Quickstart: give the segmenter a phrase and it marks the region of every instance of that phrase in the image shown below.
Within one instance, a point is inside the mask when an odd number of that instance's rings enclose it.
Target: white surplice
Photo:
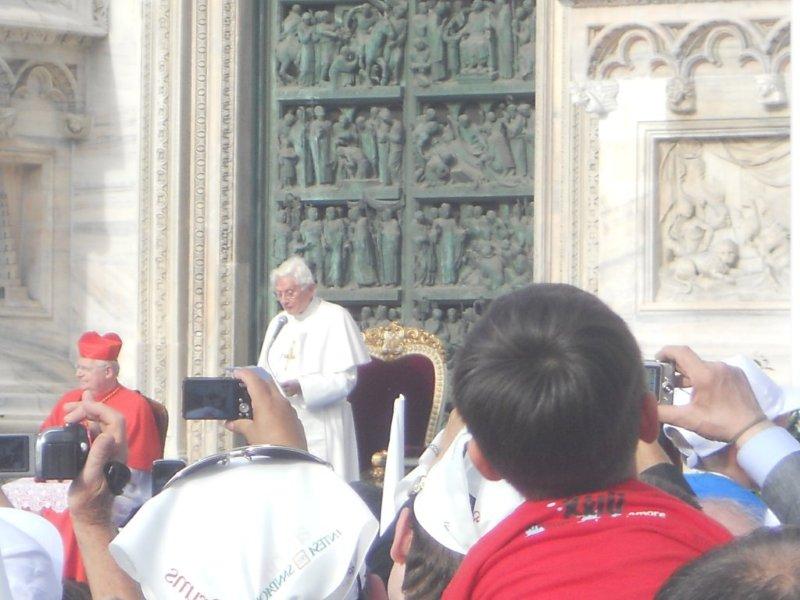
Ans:
[[[305,430],[309,451],[331,463],[335,471],[347,481],[353,481],[359,478],[357,445],[351,407],[346,398],[356,383],[356,366],[369,362],[370,358],[361,333],[348,311],[342,307],[315,297],[303,313],[296,316],[281,311],[269,324],[266,331],[258,365],[272,372],[279,382],[298,380],[302,393],[289,399],[296,410]],[[270,346],[279,318],[283,315],[287,320]]]

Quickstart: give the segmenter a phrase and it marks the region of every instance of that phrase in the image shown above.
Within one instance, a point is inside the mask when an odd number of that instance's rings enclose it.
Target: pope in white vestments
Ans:
[[[282,386],[305,429],[309,452],[331,463],[335,471],[347,481],[359,479],[358,453],[352,412],[347,396],[356,384],[357,366],[369,362],[370,358],[358,327],[346,309],[316,297],[313,276],[304,261],[298,257],[291,257],[272,272],[271,277],[274,292],[283,309],[268,325],[258,364],[271,373]]]

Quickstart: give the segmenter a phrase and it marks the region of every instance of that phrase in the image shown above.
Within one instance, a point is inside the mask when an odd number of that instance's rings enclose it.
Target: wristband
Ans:
[[[766,415],[763,414],[758,417],[748,424],[735,435],[732,438],[729,443],[730,444],[735,445],[738,440],[749,430],[753,427],[765,421],[769,420]]]

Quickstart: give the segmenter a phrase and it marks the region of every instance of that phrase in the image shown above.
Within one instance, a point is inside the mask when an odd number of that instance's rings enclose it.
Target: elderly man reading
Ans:
[[[309,452],[331,463],[335,471],[347,481],[357,480],[359,474],[355,432],[351,409],[346,399],[356,383],[356,366],[369,362],[370,358],[357,325],[345,309],[316,297],[316,286],[310,269],[300,257],[294,255],[271,272],[271,282],[275,296],[283,309],[268,325],[258,364],[274,375],[297,412],[305,430]]]

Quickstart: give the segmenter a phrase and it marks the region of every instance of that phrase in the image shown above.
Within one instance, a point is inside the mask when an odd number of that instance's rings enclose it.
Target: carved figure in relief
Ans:
[[[299,158],[290,141],[286,140],[280,144],[279,153],[279,178],[282,187],[292,187],[297,181],[297,171],[296,166]]]
[[[305,187],[309,184],[311,171],[311,158],[308,146],[308,129],[306,109],[301,107],[296,109],[294,122],[289,125],[289,139],[298,158],[296,165],[296,180],[299,186]],[[287,121],[289,124],[292,120]]]
[[[278,77],[282,83],[286,84],[290,82],[292,78],[289,72],[291,68],[296,67],[300,52],[300,44],[297,37],[296,32],[301,22],[301,7],[298,5],[293,5],[282,23],[280,36],[276,46],[276,55],[278,67]]]
[[[349,108],[342,108],[339,118],[332,126],[332,138],[335,146],[349,146],[357,143],[358,137],[352,118],[353,109]]]
[[[534,170],[533,159],[534,157],[533,152],[534,134],[533,130],[534,124],[533,113],[533,109],[531,105],[527,103],[520,103],[517,108],[518,114],[522,116],[525,122],[524,138],[526,145],[526,152],[527,164],[526,173],[532,174]]]
[[[316,35],[314,17],[312,13],[307,11],[301,16],[301,22],[296,30],[296,39],[300,46],[300,50],[298,64],[298,84],[305,87],[310,87],[315,84],[316,68],[315,53]]]
[[[527,127],[527,121],[524,115],[520,114],[515,104],[509,104],[506,108],[506,112],[507,120],[506,125],[509,144],[515,167],[515,174],[519,177],[526,177],[528,173],[527,141],[526,139]]]
[[[356,180],[364,180],[368,178],[369,168],[369,162],[359,147],[338,146],[336,150],[337,166],[337,181]]]
[[[377,280],[375,254],[369,221],[363,208],[351,208],[349,212],[350,226],[349,244],[351,252],[352,280],[357,286],[374,286]]]
[[[435,258],[435,253],[436,231],[430,226],[430,222],[426,219],[422,211],[417,210],[414,216],[416,225],[415,229],[414,246],[414,266],[415,282],[419,285],[432,285],[435,280],[436,267]]]
[[[428,32],[428,15],[429,5],[427,0],[419,0],[416,4],[416,12],[411,20],[412,39],[421,40],[427,40]]]
[[[430,317],[424,322],[424,329],[440,338],[443,338],[445,331],[443,321],[443,313],[442,309],[435,305],[431,310]]]
[[[426,42],[422,39],[417,39],[412,46],[409,55],[409,68],[415,80],[420,87],[428,87],[431,83],[430,73],[431,71],[431,55],[430,50]]]
[[[451,206],[447,203],[443,203],[439,209],[438,216],[433,222],[433,227],[437,235],[437,261],[439,269],[439,280],[442,284],[449,285],[457,283],[458,271],[460,265],[465,233],[457,224],[451,213]]]
[[[483,240],[477,245],[478,251],[478,264],[482,279],[482,285],[489,289],[495,289],[501,287],[504,282],[504,271],[501,257],[498,255],[494,247],[489,241]]]
[[[378,154],[378,176],[381,183],[385,185],[390,185],[392,181],[390,161],[390,133],[392,126],[392,121],[391,112],[386,108],[381,108],[379,112],[379,121],[376,128],[376,138]]]
[[[374,317],[375,326],[385,326],[390,324],[390,320],[388,316],[388,307],[385,305],[378,305],[375,309],[375,319]]]
[[[413,152],[415,167],[415,174],[417,182],[422,180],[426,165],[426,156],[430,146],[431,140],[442,131],[442,126],[438,121],[436,117],[436,111],[432,108],[428,107],[423,112],[419,119],[415,122],[412,134],[413,140]]]
[[[288,215],[285,207],[278,210],[275,223],[273,230],[271,254],[270,258],[273,264],[280,264],[290,256],[289,249],[292,233],[291,229],[288,223]]]
[[[685,293],[690,293],[702,278],[721,280],[727,280],[731,275],[735,275],[739,270],[735,268],[739,258],[739,246],[731,240],[722,240],[713,246],[709,251],[677,258],[670,264],[669,268],[675,280],[683,284]]]
[[[289,252],[290,256],[293,255],[304,256],[307,246],[303,239],[302,234],[299,230],[292,231],[292,237],[289,244]]]
[[[518,287],[528,285],[532,282],[532,269],[528,257],[522,253],[518,253],[512,260],[510,266],[505,268],[504,272],[506,285],[513,287]]]
[[[342,287],[344,283],[344,249],[346,238],[346,227],[343,219],[337,217],[335,208],[330,206],[325,209],[325,218],[322,231],[325,252],[325,283],[332,287]]]
[[[489,167],[498,174],[503,176],[511,174],[515,169],[515,164],[508,141],[506,130],[506,125],[503,121],[499,120],[493,111],[489,111],[486,115],[483,130],[487,140],[487,145],[490,155]]]
[[[530,1],[526,0],[522,5],[517,14],[517,27],[516,31],[517,45],[517,76],[522,79],[529,80],[533,79],[535,59],[534,34],[535,29],[534,14]]]
[[[361,149],[368,163],[368,170],[367,177],[373,176],[376,172],[377,164],[377,143],[375,133],[371,119],[369,121],[364,115],[358,115],[355,120],[355,125],[358,135]]]
[[[391,126],[388,134],[389,140],[389,146],[388,165],[391,181],[397,183],[401,180],[402,176],[403,148],[404,148],[404,130],[402,121],[399,119],[392,119]]]
[[[461,68],[461,74],[487,73],[491,76],[496,76],[496,68],[495,53],[493,49],[493,37],[495,33],[493,26],[491,13],[488,9],[484,0],[474,0],[471,11],[464,29],[464,34],[459,45]]]
[[[310,124],[308,128],[312,161],[314,169],[315,181],[317,185],[331,183],[331,122],[326,119],[325,109],[318,105],[313,108],[314,119]]]
[[[461,140],[463,141],[468,152],[476,157],[481,157],[486,153],[487,149],[486,141],[477,125],[471,122],[469,116],[465,114],[460,114],[457,119],[458,125],[458,134]]]
[[[390,22],[392,33],[387,45],[386,54],[386,59],[389,76],[388,84],[399,85],[403,68],[404,51],[406,43],[408,23],[407,16],[407,5],[404,3],[398,3],[393,6],[391,10]]]
[[[329,70],[329,77],[333,88],[346,87],[351,87],[356,85],[356,75],[358,71],[358,59],[356,54],[351,48],[344,48],[334,57]]]
[[[401,245],[401,230],[399,221],[395,218],[392,209],[384,209],[381,213],[381,220],[378,224],[378,228],[376,232],[376,241],[380,262],[380,280],[383,285],[397,285],[399,281],[399,264]]]
[[[497,48],[497,65],[499,78],[509,79],[514,76],[514,55],[515,35],[512,18],[512,10],[511,3],[504,0],[495,3],[495,23],[494,28],[496,32]]]
[[[443,25],[442,38],[444,42],[446,50],[446,60],[448,75],[452,78],[459,74],[461,68],[459,47],[461,40],[464,35],[462,32],[466,24],[466,13],[464,9],[462,0],[454,0],[451,6],[449,17]]]
[[[372,308],[369,306],[363,306],[360,312],[359,327],[362,332],[367,330],[375,325],[375,320],[373,314]]]
[[[343,20],[345,26],[354,31],[353,39],[351,43],[354,48],[359,60],[359,65],[363,74],[368,73],[367,68],[367,59],[368,45],[370,41],[372,27],[377,21],[379,16],[376,10],[366,2],[364,4],[354,7],[345,13]],[[362,80],[362,84],[367,82]]]
[[[444,325],[450,345],[450,355],[452,356],[463,344],[466,331],[465,323],[459,317],[457,309],[453,307],[449,307],[446,312],[446,320]]]
[[[400,311],[396,308],[392,306],[389,310],[388,314],[388,318],[390,322],[399,322],[401,319],[401,315]]]
[[[445,65],[446,55],[445,46],[443,38],[443,30],[444,18],[447,13],[447,7],[442,3],[437,3],[433,5],[429,5],[427,17],[428,21],[427,30],[427,40],[431,55],[431,79],[434,81],[440,81],[446,78],[447,73]]]
[[[333,15],[330,11],[322,10],[317,13],[315,34],[316,44],[315,55],[316,53],[316,84],[319,85],[326,81],[330,81],[330,70],[342,39],[340,32],[334,21]]]
[[[305,251],[304,255],[306,263],[314,274],[316,281],[323,281],[323,275],[325,248],[324,246],[322,224],[319,218],[319,213],[317,207],[313,206],[307,206],[306,211],[306,218],[300,224],[299,230],[305,245]]]

